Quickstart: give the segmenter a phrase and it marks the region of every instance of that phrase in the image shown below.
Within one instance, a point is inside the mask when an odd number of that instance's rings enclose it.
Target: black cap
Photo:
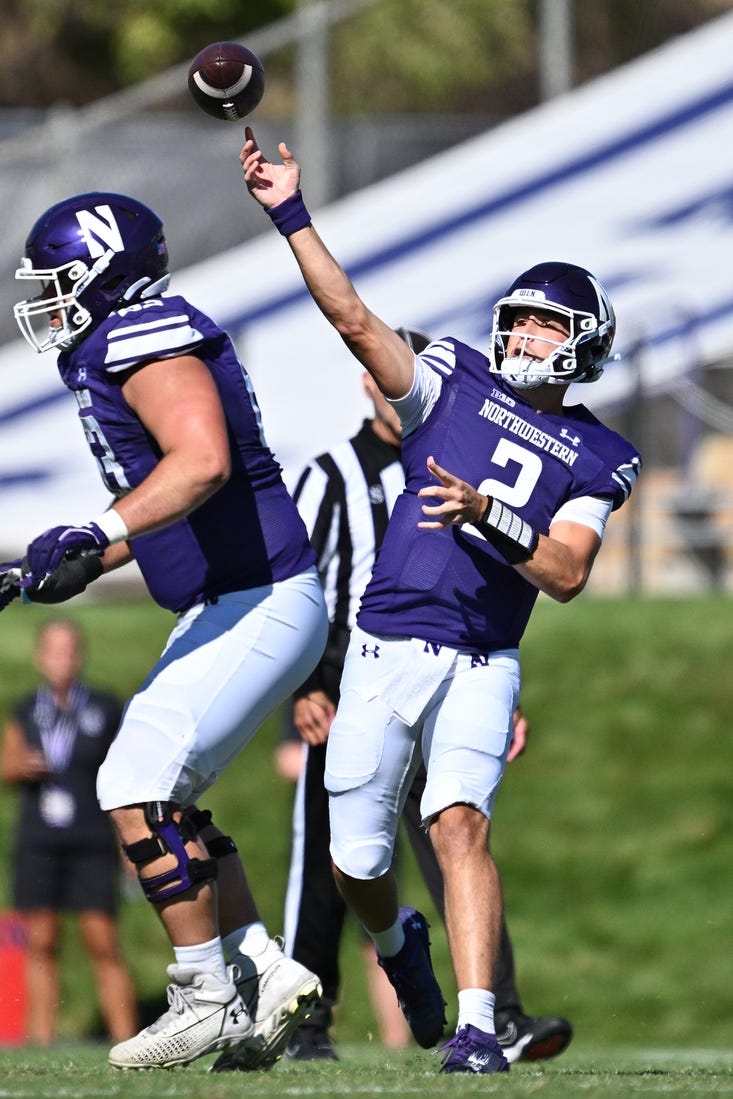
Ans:
[[[413,328],[401,327],[394,329],[402,340],[413,350],[415,354],[419,354],[432,342],[431,337],[421,330]]]

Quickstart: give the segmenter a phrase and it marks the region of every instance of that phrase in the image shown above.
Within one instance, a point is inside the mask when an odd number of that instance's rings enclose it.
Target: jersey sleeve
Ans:
[[[430,344],[421,355],[415,357],[415,373],[412,386],[409,392],[404,397],[388,401],[396,410],[401,420],[404,437],[414,431],[426,420],[439,398],[442,386],[441,375],[435,368],[429,354],[434,345]]]
[[[108,333],[104,369],[110,373],[124,372],[139,363],[189,354],[202,344],[206,337],[188,311],[176,308],[165,299],[154,299],[136,309],[131,308],[120,312],[114,328]]]
[[[577,498],[588,496],[605,498],[611,500],[611,510],[615,511],[623,505],[629,497],[638,477],[641,466],[641,459],[638,453],[627,451],[625,455],[606,455],[595,475],[581,485],[577,485],[572,497]]]

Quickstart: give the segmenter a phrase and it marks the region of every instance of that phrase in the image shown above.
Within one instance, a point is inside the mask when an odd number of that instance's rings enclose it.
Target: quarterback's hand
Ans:
[[[417,497],[438,499],[439,503],[434,505],[423,504],[421,510],[426,518],[416,524],[420,529],[435,530],[448,526],[468,523],[473,524],[480,520],[487,505],[487,498],[483,496],[471,485],[452,474],[437,464],[432,456],[427,459],[428,472],[441,484],[427,486],[419,490]]]
[[[96,523],[91,522],[83,526],[57,526],[44,532],[31,542],[27,548],[21,587],[42,589],[44,583],[56,570],[63,561],[89,555],[102,555],[110,543],[107,536]]]
[[[299,189],[300,168],[285,144],[281,142],[278,148],[283,163],[278,165],[269,162],[259,148],[251,128],[247,126],[245,130],[246,140],[240,155],[246,184],[253,197],[265,207],[274,207],[293,195]]]
[[[20,595],[20,584],[22,573],[22,563],[20,558],[13,561],[0,564],[0,611],[4,610],[14,599]]]

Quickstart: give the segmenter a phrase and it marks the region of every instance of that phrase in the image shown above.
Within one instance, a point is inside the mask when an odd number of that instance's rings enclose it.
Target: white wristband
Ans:
[[[110,544],[118,543],[126,540],[129,536],[129,532],[126,524],[120,514],[113,509],[115,508],[111,508],[100,517],[94,520],[96,524],[102,531],[108,539]]]

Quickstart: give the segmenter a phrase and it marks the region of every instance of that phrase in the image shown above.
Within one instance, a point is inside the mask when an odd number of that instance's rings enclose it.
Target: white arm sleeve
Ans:
[[[563,504],[553,517],[552,523],[559,521],[567,521],[577,523],[591,527],[598,535],[602,541],[607,521],[612,509],[612,499],[606,498],[587,496],[573,499]]]
[[[419,357],[415,356],[415,373],[412,386],[409,392],[403,397],[388,401],[395,408],[402,423],[403,437],[413,431],[425,421],[439,398],[442,387],[442,378]]]

